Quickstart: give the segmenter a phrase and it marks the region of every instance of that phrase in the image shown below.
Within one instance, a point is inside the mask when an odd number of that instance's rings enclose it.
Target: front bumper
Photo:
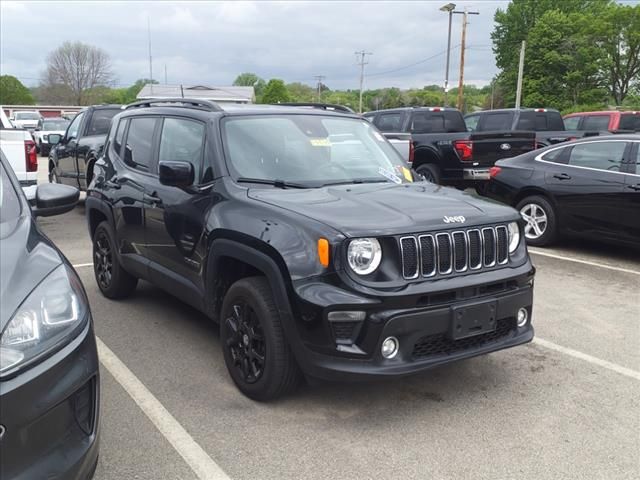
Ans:
[[[97,464],[99,441],[99,377],[96,345],[91,320],[83,332],[69,344],[45,360],[15,377],[0,382],[0,424],[5,429],[0,441],[0,476],[1,480],[58,479],[85,480],[91,478]]]
[[[312,342],[302,322],[296,322],[302,341],[290,341],[302,370],[309,376],[331,380],[355,380],[411,374],[443,364],[523,344],[532,341],[534,333],[531,323],[533,298],[533,269],[529,263],[527,270],[514,277],[502,281],[431,294],[423,306],[412,298],[397,298],[376,302],[355,296],[344,301],[340,301],[337,293],[332,299],[341,310],[363,310],[367,312],[367,319],[353,329],[351,341],[338,340],[337,335],[344,335],[345,329],[342,325],[337,334],[333,324],[325,318],[324,327],[332,337],[331,342]],[[455,340],[452,331],[454,309],[481,303],[495,304],[495,328],[480,334]],[[382,341],[388,337],[397,337],[400,346],[397,355],[390,359],[383,358],[380,352]],[[529,321],[523,327],[517,327],[516,316],[519,308],[527,308]],[[328,291],[322,291],[322,297],[328,298]],[[309,291],[304,291],[304,297],[310,298]]]

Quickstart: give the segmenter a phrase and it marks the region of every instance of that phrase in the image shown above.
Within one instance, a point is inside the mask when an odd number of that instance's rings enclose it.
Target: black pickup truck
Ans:
[[[561,114],[558,110],[543,108],[527,108],[517,109],[513,108],[482,111],[466,115],[464,118],[467,128],[470,132],[505,131],[534,131],[536,135],[536,144],[538,148],[590,136],[595,136],[610,132],[566,130]]]
[[[489,179],[489,170],[497,160],[509,158],[535,149],[535,136],[534,132],[506,131],[497,131],[477,133],[469,133],[462,114],[458,109],[437,107],[407,107],[366,113],[362,115],[387,136],[393,136],[399,133],[411,133],[411,139],[406,160],[410,162],[414,170],[426,179],[434,183],[465,188],[470,186],[479,187]]]

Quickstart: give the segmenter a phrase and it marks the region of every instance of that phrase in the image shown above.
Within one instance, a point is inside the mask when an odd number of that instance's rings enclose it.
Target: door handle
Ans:
[[[636,184],[634,185],[629,185],[626,187],[635,191],[640,191],[640,184]]]
[[[156,191],[151,194],[147,194],[147,193],[143,194],[144,201],[149,203],[153,206],[163,205],[161,204],[163,203],[161,198],[156,196],[157,195]]]
[[[566,180],[571,179],[571,176],[565,173],[563,173],[559,174],[553,175],[553,177],[559,180]]]

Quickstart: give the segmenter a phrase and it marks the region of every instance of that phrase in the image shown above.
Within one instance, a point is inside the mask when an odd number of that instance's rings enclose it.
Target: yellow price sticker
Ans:
[[[330,147],[331,143],[329,139],[327,138],[311,138],[310,141],[311,145],[317,147]]]
[[[402,167],[402,172],[405,179],[410,182],[413,182],[413,178],[411,173],[409,169],[405,167]]]

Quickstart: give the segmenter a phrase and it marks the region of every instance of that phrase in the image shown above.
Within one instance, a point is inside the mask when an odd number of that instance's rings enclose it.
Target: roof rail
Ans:
[[[219,105],[212,101],[192,98],[182,98],[178,97],[176,98],[159,98],[137,101],[123,106],[122,109],[138,108],[145,107],[149,108],[153,105],[176,104],[180,104],[185,107],[199,109],[209,111],[223,111]]]
[[[355,113],[354,110],[346,106],[336,104],[332,104],[311,102],[283,102],[272,105],[285,106],[302,107],[320,109],[329,111],[333,111],[345,113]]]

